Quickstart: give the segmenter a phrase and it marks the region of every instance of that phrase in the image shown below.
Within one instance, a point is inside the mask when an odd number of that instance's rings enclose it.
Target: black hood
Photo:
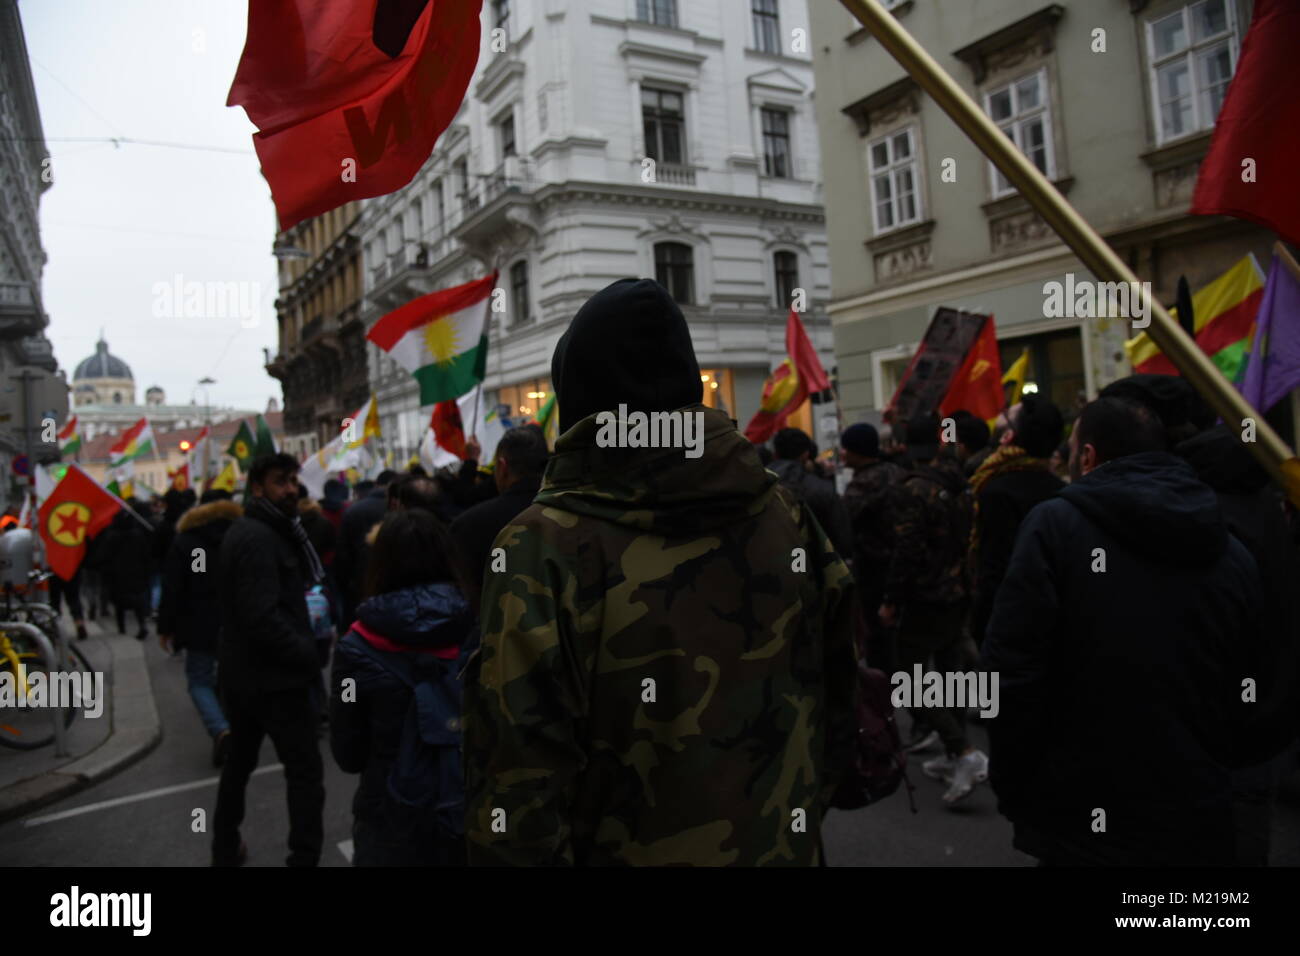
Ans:
[[[1191,464],[1198,477],[1218,493],[1251,495],[1257,493],[1269,483],[1269,477],[1235,434],[1225,425],[1220,425],[1198,434],[1178,445],[1176,453]]]
[[[1227,548],[1228,534],[1214,490],[1198,479],[1190,464],[1166,452],[1148,452],[1113,459],[1065,487],[1059,494],[1101,527],[1136,552],[1169,564],[1200,567],[1215,562]]]
[[[595,294],[580,308],[556,346],[552,363],[552,382],[556,392],[562,433],[590,415],[603,411],[615,411],[624,403],[630,411],[669,411],[702,402],[702,384],[686,319],[665,288],[651,279],[620,279]]]

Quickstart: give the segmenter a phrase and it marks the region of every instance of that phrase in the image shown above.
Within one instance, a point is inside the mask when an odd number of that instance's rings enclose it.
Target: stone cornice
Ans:
[[[908,75],[842,108],[841,112],[850,117],[856,125],[860,136],[867,137],[873,124],[879,124],[884,114],[911,113],[919,112],[921,93],[920,86]]]
[[[824,208],[814,203],[797,204],[756,197],[634,186],[615,187],[607,183],[566,182],[546,185],[533,193],[533,199],[539,209],[544,211],[552,205],[563,202],[590,202],[599,204],[644,206],[649,208],[666,207],[692,213],[718,213],[751,216],[758,214],[768,219],[824,224]]]
[[[1059,4],[1051,4],[954,52],[954,56],[966,63],[972,71],[976,84],[982,84],[988,72],[987,58],[991,54],[1035,36],[1039,37],[1045,53],[1053,50],[1055,26],[1065,13],[1065,8]]]

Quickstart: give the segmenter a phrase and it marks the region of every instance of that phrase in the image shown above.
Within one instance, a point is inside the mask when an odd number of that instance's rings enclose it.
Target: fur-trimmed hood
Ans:
[[[219,520],[235,521],[242,516],[243,512],[241,505],[233,500],[216,500],[203,505],[195,506],[183,514],[177,523],[176,529],[178,533],[190,531]]]

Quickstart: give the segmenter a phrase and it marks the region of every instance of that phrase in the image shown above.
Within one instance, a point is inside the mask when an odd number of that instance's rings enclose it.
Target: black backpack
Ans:
[[[460,676],[467,650],[462,648],[459,660],[428,658],[417,662],[408,654],[381,651],[361,638],[357,643],[372,660],[410,689],[412,693],[405,719],[397,753],[388,778],[388,791],[393,800],[408,807],[434,811],[439,835],[450,840],[464,837],[465,793],[461,756],[462,743],[461,722],[462,686]]]
[[[857,730],[853,754],[853,764],[842,780],[831,800],[831,807],[843,810],[853,810],[878,802],[896,791],[901,783],[905,783],[912,812],[917,812],[913,794],[914,788],[906,774],[906,756],[894,714],[889,677],[882,671],[867,666],[865,662],[858,660],[859,691],[856,704]]]

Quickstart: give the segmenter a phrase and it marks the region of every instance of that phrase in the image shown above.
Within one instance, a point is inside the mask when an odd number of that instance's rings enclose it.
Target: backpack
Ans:
[[[859,692],[857,696],[856,713],[858,730],[853,752],[853,763],[831,799],[831,807],[843,810],[853,810],[878,802],[896,791],[901,783],[906,783],[910,807],[913,813],[917,812],[913,794],[914,788],[906,774],[906,757],[894,715],[889,678],[886,673],[858,661]]]
[[[398,803],[411,808],[433,811],[439,837],[460,840],[464,837],[464,783],[461,759],[461,711],[462,687],[459,675],[463,669],[466,650],[462,648],[459,661],[450,661],[433,658],[417,661],[405,654],[380,651],[359,635],[356,643],[368,657],[412,691],[396,755],[387,782],[389,795]]]

